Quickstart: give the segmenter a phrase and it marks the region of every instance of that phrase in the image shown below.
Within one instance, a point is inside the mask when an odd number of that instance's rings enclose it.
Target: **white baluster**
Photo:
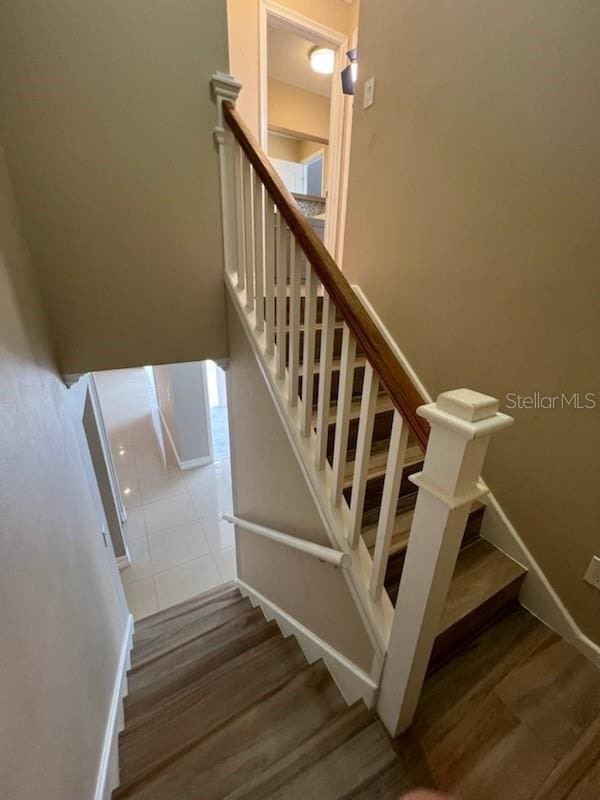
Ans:
[[[366,363],[365,368],[355,457],[350,510],[349,528],[347,534],[347,539],[351,548],[357,547],[361,530],[372,438],[378,394],[379,382],[370,364]]]
[[[306,289],[304,319],[304,339],[303,362],[302,393],[302,413],[301,432],[304,437],[309,436],[312,428],[313,398],[315,359],[315,345],[317,298],[318,279],[311,265],[306,262]]]
[[[246,283],[246,259],[245,236],[244,208],[243,153],[239,144],[234,144],[234,192],[236,216],[237,242],[237,285],[240,290],[244,290]]]
[[[347,325],[344,325],[343,334],[341,360],[337,405],[337,409],[334,444],[333,465],[333,482],[331,498],[333,504],[337,506],[341,504],[346,464],[347,450],[353,387],[356,346],[356,341]]]
[[[265,312],[266,334],[266,352],[271,355],[274,351],[275,325],[275,205],[269,196],[265,191]]]
[[[277,349],[277,377],[281,379],[285,376],[286,358],[286,337],[285,333],[287,312],[286,306],[287,262],[290,233],[282,217],[278,213],[277,247],[276,254],[276,265],[277,279],[276,290],[277,304],[276,313]]]
[[[254,178],[252,166],[249,160],[244,155],[243,160],[244,196],[244,230],[245,252],[246,274],[246,308],[251,311],[254,307],[254,233],[253,210],[253,182]]]
[[[406,454],[409,433],[409,429],[399,412],[395,409],[393,420],[380,509],[377,527],[372,569],[369,586],[370,595],[375,601],[379,601],[385,578],[397,512],[398,500]]]
[[[257,174],[254,172],[254,225],[255,267],[254,278],[256,302],[256,329],[260,334],[264,328],[265,309],[264,304],[264,217],[263,186]]]
[[[319,382],[317,412],[317,431],[316,464],[318,469],[324,469],[327,451],[328,431],[329,427],[328,423],[331,400],[332,365],[335,330],[336,309],[327,292],[323,299],[321,342],[319,364]]]
[[[302,251],[294,238],[290,236],[289,243],[289,256],[290,272],[289,321],[288,388],[288,402],[291,407],[296,407],[298,399],[298,388],[300,355],[299,351],[300,339],[300,304]]]
[[[418,413],[429,421],[431,430],[422,473],[410,477],[419,488],[406,557],[404,564],[378,700],[378,712],[388,730],[394,736],[406,729],[413,719],[472,502],[485,494],[487,490],[479,478],[491,434],[511,424],[512,418],[498,412],[498,400],[463,388],[439,395],[436,403],[420,407]]]

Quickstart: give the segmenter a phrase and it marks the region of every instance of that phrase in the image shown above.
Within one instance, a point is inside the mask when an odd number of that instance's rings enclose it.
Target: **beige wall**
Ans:
[[[233,76],[244,85],[237,104],[238,109],[257,138],[259,133],[259,0],[227,0],[230,71]],[[355,29],[358,11],[358,0],[350,4],[343,0],[279,0],[279,4],[334,30],[349,35]]]
[[[296,139],[272,134],[268,134],[268,145],[267,152],[270,157],[296,162],[300,162],[300,148],[301,142]]]
[[[355,106],[345,264],[348,278],[362,287],[431,393],[464,385],[500,397],[505,411],[507,392],[554,394],[591,391],[599,393],[600,211],[599,105],[596,101],[600,77],[600,4],[555,0],[493,0],[484,4],[470,0],[459,4],[373,0],[361,7],[359,97],[365,78],[376,75],[375,105],[369,110]],[[572,614],[587,634],[600,642],[600,594],[581,580],[592,554],[600,554],[598,523],[600,516],[600,411],[567,410],[511,410],[517,423],[492,443],[485,474],[496,496]]]
[[[25,0],[0,6],[0,131],[35,268],[39,274],[61,368],[65,373],[155,363],[186,361],[226,355],[222,253],[217,154],[211,137],[216,116],[208,81],[215,70],[228,70],[225,0],[216,3],[116,1],[65,3],[58,0]]]
[[[233,306],[228,300],[228,319],[231,359],[228,374],[228,385],[233,479],[236,514],[252,521],[328,546],[329,541],[281,422]],[[339,571],[302,554],[238,529],[236,536],[238,554],[239,576],[365,670],[370,670],[373,650],[344,579]]]
[[[307,138],[315,137],[329,139],[329,129],[330,101],[328,98],[273,79],[268,79],[268,125],[287,129],[301,134]]]
[[[51,358],[37,290],[11,192],[3,155],[0,147],[0,608],[0,755],[1,795],[6,800],[92,798],[124,628],[126,611],[112,552],[103,547],[97,488],[91,488],[91,468],[81,422],[86,387],[84,381],[68,391],[58,377]]]

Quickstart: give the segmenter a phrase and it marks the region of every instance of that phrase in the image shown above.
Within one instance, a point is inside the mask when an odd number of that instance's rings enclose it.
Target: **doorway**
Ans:
[[[98,394],[119,486],[126,510],[125,537],[129,553],[128,563],[119,572],[129,607],[136,620],[177,604],[234,579],[236,574],[234,528],[220,519],[220,512],[233,512],[230,466],[222,436],[219,445],[222,458],[218,458],[214,444],[210,442],[209,381],[205,379],[206,361],[108,371],[95,373]]]
[[[350,115],[353,97],[343,94],[340,74],[348,62],[346,54],[349,47],[348,36],[309,19],[269,0],[261,0],[259,39],[260,78],[259,83],[259,109],[261,145],[317,234],[340,265],[343,251],[343,220],[347,179]]]

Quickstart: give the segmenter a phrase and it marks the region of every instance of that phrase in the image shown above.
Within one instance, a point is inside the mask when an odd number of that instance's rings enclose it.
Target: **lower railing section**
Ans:
[[[285,428],[299,460],[333,547],[339,558],[379,657],[386,658],[380,684],[378,710],[387,727],[394,734],[408,726],[414,714],[471,503],[487,491],[479,479],[490,435],[513,420],[499,412],[495,399],[466,389],[443,393],[434,404],[422,405],[419,394],[362,308],[356,297],[304,218],[230,103],[239,85],[221,74],[212,81],[220,115],[216,135],[220,156],[226,285],[250,341]],[[421,444],[425,452],[422,472],[409,478],[419,489],[395,612],[383,586],[410,435]],[[381,408],[391,409],[392,419],[387,460],[372,557],[361,536],[375,419]],[[332,380],[335,339],[341,335],[336,401],[332,405]],[[347,480],[351,423],[353,472],[350,504],[342,491]],[[361,387],[356,385],[357,364],[365,368]]]

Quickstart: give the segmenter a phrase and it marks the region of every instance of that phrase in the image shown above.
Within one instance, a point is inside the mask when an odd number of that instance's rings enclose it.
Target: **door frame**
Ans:
[[[347,35],[323,25],[305,16],[280,5],[272,0],[260,0],[259,16],[259,136],[262,149],[266,152],[268,139],[267,110],[267,30],[269,17],[276,20],[290,30],[305,38],[329,45],[337,53],[332,80],[332,89],[330,105],[328,162],[328,177],[326,189],[326,210],[324,240],[325,245],[331,254],[338,260],[343,248],[340,214],[341,192],[347,184],[347,177],[343,174],[345,163],[343,156],[344,134],[344,125],[347,119],[341,81],[335,81],[334,76],[339,75],[346,64],[346,53],[349,48]]]
[[[321,190],[320,194],[323,195],[323,190],[327,191],[324,179],[325,165],[325,148],[320,149],[315,151],[300,162],[304,169],[305,179],[306,179],[306,169],[307,165],[320,158],[322,159],[323,163],[322,169]],[[305,189],[305,194],[309,195],[307,184],[307,179],[305,182],[306,184]]]

